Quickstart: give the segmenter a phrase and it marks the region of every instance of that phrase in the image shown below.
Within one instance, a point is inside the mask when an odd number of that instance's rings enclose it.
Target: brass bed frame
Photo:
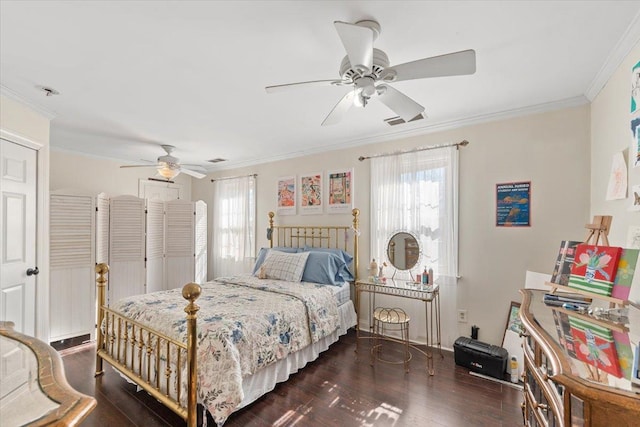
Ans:
[[[107,264],[101,263],[96,266],[97,297],[98,315],[96,362],[96,378],[104,374],[103,361],[107,362],[159,401],[184,419],[189,427],[197,426],[197,356],[196,325],[199,306],[195,303],[201,292],[200,286],[195,283],[186,284],[182,290],[182,295],[189,302],[185,308],[187,323],[187,333],[186,342],[180,342],[134,320],[128,318],[106,305],[106,278],[109,268]],[[331,248],[347,250],[349,243],[349,235],[353,233],[353,254],[354,260],[353,275],[357,280],[358,264],[359,209],[352,209],[352,226],[286,226],[274,225],[274,212],[269,212],[269,226],[266,233],[271,248],[275,246]],[[181,394],[181,369],[171,369],[187,361],[187,388],[186,405]],[[176,380],[178,385],[173,391],[172,380]],[[132,350],[127,352],[127,342]]]

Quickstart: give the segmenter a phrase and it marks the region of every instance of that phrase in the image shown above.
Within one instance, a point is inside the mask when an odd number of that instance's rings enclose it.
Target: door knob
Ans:
[[[36,268],[28,268],[26,272],[27,276],[36,275],[40,274],[39,273],[39,271],[38,267],[34,267]]]

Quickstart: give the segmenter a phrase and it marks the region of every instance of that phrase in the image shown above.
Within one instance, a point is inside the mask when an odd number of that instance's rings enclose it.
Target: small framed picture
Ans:
[[[354,180],[353,169],[345,169],[341,170],[327,171],[327,213],[350,213],[353,208],[353,196]]]
[[[321,214],[323,210],[323,178],[322,171],[318,173],[314,173],[302,174],[300,177],[300,214]]]
[[[287,177],[280,177],[277,181],[277,215],[296,215],[296,176],[289,176]]]
[[[505,335],[506,331],[510,331],[514,332],[518,335],[523,330],[523,326],[519,316],[519,312],[521,304],[518,302],[511,301],[508,314],[507,323],[505,329]],[[503,340],[504,342],[504,335]]]

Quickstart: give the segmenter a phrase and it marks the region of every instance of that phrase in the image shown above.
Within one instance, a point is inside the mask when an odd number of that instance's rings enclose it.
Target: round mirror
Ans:
[[[409,270],[414,268],[418,263],[420,256],[420,246],[415,236],[407,232],[397,232],[390,237],[387,247],[387,257],[392,265],[398,270]]]

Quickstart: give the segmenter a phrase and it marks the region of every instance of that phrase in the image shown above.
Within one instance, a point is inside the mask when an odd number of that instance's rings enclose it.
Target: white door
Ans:
[[[0,319],[15,322],[15,330],[31,336],[35,335],[36,279],[38,271],[36,265],[36,185],[37,155],[36,151],[4,140],[0,140],[0,259]]]

